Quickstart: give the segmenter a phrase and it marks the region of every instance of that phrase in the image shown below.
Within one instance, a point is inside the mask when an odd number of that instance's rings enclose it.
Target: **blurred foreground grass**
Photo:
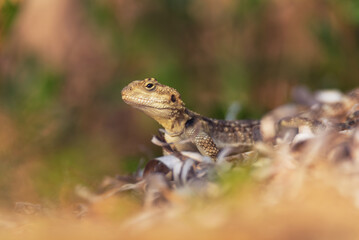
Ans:
[[[173,196],[171,206],[164,208],[151,208],[143,209],[140,202],[136,201],[134,197],[126,194],[100,201],[91,206],[91,214],[81,219],[75,219],[73,213],[70,209],[57,209],[48,210],[38,216],[27,216],[2,213],[0,235],[1,239],[100,239],[116,239],[120,238],[133,239],[155,239],[162,238],[181,239],[185,238],[194,239],[216,239],[220,238],[263,239],[355,239],[358,235],[357,221],[359,217],[359,212],[350,199],[338,193],[336,189],[328,184],[326,173],[327,169],[323,168],[315,173],[323,176],[307,177],[300,191],[296,193],[295,197],[287,196],[276,203],[269,201],[269,195],[275,198],[278,193],[273,193],[273,189],[266,193],[266,188],[263,183],[253,182],[244,171],[228,173],[224,175],[218,189],[213,189],[210,196],[182,195]]]

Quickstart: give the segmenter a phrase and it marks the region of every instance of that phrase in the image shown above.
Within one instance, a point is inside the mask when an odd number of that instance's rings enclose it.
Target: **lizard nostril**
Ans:
[[[125,96],[128,92],[132,90],[132,87],[127,86],[123,88],[121,92],[122,96]]]

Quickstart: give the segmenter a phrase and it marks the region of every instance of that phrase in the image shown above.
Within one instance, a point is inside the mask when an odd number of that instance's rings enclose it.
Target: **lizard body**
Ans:
[[[165,130],[165,138],[167,142],[172,144],[176,150],[183,151],[198,151],[204,155],[215,159],[221,149],[226,148],[234,149],[234,152],[238,153],[247,151],[251,148],[255,141],[261,140],[260,127],[260,122],[257,120],[232,120],[234,121],[219,120],[205,117],[186,108],[184,103],[181,99],[180,95],[175,89],[159,83],[155,78],[147,78],[145,79],[132,82],[122,90],[122,98],[128,104],[142,111],[163,126]]]

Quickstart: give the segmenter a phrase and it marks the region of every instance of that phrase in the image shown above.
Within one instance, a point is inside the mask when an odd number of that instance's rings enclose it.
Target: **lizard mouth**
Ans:
[[[126,103],[135,107],[143,107],[157,109],[173,109],[172,107],[166,106],[167,102],[166,101],[152,100],[154,99],[149,100],[149,99],[142,98],[131,96],[122,96],[122,98]]]

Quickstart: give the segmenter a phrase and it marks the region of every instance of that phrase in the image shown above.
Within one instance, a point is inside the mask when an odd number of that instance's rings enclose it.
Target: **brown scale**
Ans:
[[[212,132],[214,138],[223,142],[232,143],[237,143],[242,142],[247,144],[249,143],[253,143],[254,141],[252,132],[254,126],[259,126],[259,121],[247,122],[249,121],[243,122],[245,121],[231,121],[215,120],[212,122],[209,121],[209,125],[211,129],[214,129],[213,134]]]

